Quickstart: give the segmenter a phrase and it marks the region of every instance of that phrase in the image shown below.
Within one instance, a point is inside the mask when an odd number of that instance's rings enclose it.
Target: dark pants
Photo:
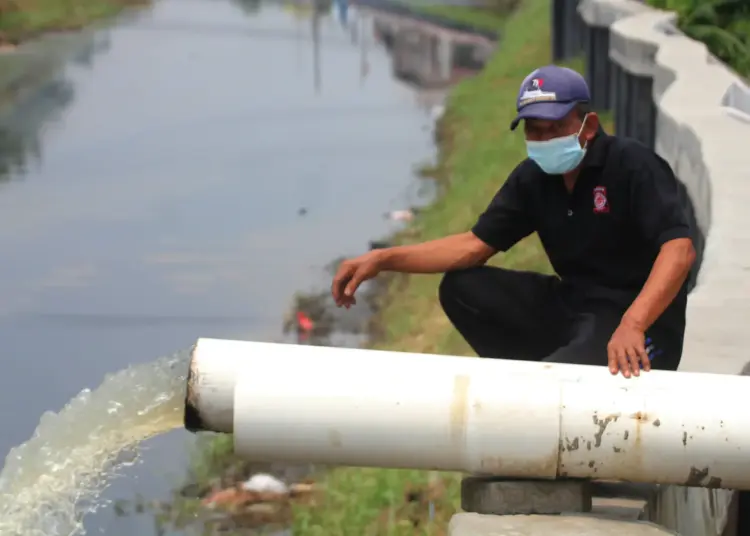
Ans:
[[[607,345],[629,304],[601,298],[592,299],[553,276],[483,266],[475,268],[447,273],[440,284],[439,293],[440,303],[451,322],[480,357],[526,360],[607,366]],[[652,364],[652,369],[677,370],[682,350],[682,336],[654,327],[646,334],[654,346]]]

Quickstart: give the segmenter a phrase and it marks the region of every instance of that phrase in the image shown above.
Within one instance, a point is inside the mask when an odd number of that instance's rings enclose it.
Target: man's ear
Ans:
[[[599,129],[600,125],[598,116],[596,112],[589,112],[587,115],[582,133],[582,142],[590,142],[596,135]]]

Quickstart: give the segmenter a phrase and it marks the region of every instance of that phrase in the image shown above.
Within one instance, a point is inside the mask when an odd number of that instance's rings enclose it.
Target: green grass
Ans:
[[[0,42],[16,43],[48,31],[71,30],[80,28],[94,21],[116,15],[122,8],[128,5],[139,5],[146,2],[140,0],[0,0]]]
[[[449,519],[460,507],[460,480],[456,474],[406,470],[383,470],[367,468],[351,469],[335,469],[324,478],[322,499],[316,504],[295,508],[293,532],[296,536],[395,536],[436,535],[445,534]],[[435,515],[432,520],[429,516],[429,505],[433,501]]]
[[[492,10],[476,8],[437,4],[433,5],[429,5],[413,2],[405,2],[412,8],[423,13],[446,18],[461,23],[469,25],[481,30],[498,31],[507,19],[507,14]]]

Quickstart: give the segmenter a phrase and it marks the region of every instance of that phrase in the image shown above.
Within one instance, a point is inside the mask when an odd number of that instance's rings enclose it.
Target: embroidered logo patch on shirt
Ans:
[[[606,194],[606,187],[598,186],[593,189],[593,193],[594,213],[607,213],[610,209],[608,200]]]

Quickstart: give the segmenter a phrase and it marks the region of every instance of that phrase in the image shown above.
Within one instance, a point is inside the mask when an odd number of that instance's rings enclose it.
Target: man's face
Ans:
[[[552,139],[579,133],[580,132],[579,140],[582,147],[595,136],[599,126],[598,116],[593,111],[587,114],[585,125],[577,110],[573,110],[563,119],[556,121],[537,119],[528,119],[524,120],[524,132],[527,141],[547,141]]]

